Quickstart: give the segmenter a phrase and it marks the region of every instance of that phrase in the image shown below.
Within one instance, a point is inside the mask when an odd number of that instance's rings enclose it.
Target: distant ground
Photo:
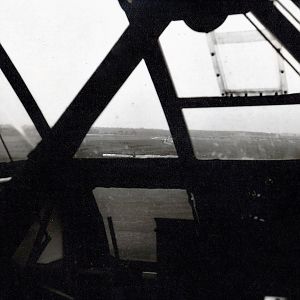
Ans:
[[[209,131],[191,131],[191,137],[197,158],[202,159],[263,159],[267,160],[276,159],[296,159],[300,158],[300,135],[292,134],[278,134],[254,132],[237,132],[215,131],[217,132]]]
[[[192,130],[190,133],[196,157],[200,159],[295,159],[300,158],[300,135],[292,134],[279,134],[255,132],[208,131]],[[104,156],[109,157],[107,154],[115,154],[133,156],[151,155],[170,156],[176,156],[177,154],[169,131],[165,130],[147,129],[115,129],[109,128],[103,129],[95,128],[87,136],[76,154],[77,157],[95,158]]]
[[[196,156],[200,159],[295,159],[300,158],[300,135],[290,134],[276,134],[252,132],[204,131],[192,130],[190,133]],[[108,158],[116,156],[131,157],[164,156],[177,156],[177,154],[168,130],[148,129],[100,128],[92,128],[84,140],[76,155],[77,158]],[[1,125],[0,130],[1,134],[14,160],[24,159],[39,141],[40,139],[38,134],[34,128],[28,126],[19,131],[12,127],[7,125]],[[7,155],[1,142],[0,144],[0,161],[8,161]]]

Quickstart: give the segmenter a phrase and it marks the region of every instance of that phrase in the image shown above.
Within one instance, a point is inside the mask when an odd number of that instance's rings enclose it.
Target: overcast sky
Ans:
[[[52,126],[101,62],[128,25],[128,20],[116,0],[80,0],[0,0],[0,40],[28,86],[50,125]],[[173,22],[162,35],[161,42],[179,96],[216,96],[220,95],[207,44],[205,35],[191,30],[182,22]],[[167,129],[167,125],[154,88],[144,62],[141,62],[97,121],[94,126],[161,128]],[[284,107],[236,108],[194,110],[185,112],[186,120],[191,128],[209,130],[234,130],[280,132],[300,132],[300,108],[296,106]],[[0,123],[12,123],[16,125],[28,124],[30,121],[1,72],[0,77]],[[240,68],[248,77],[236,79],[233,71],[228,69],[235,84],[249,83],[257,79],[258,84],[276,85],[278,79],[273,71],[276,60],[271,65],[267,54],[261,55],[266,59],[260,61],[256,58],[254,49],[248,48],[247,58],[253,53],[252,59],[258,61],[258,68],[264,72],[245,73],[246,65]],[[244,30],[252,29],[246,21],[236,16],[221,27],[221,31]],[[298,92],[300,88],[299,80],[288,68],[289,92]],[[224,60],[230,62],[230,54]]]

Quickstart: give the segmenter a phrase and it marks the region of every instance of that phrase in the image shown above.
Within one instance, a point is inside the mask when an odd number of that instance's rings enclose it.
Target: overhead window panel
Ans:
[[[193,31],[183,21],[172,22],[160,37],[160,41],[178,97],[233,96],[240,96],[286,94],[300,91],[300,78],[295,79],[293,67],[299,72],[299,64],[292,60],[289,54],[275,38],[256,20],[258,29],[262,31],[263,36],[244,15],[233,15],[227,17],[225,22],[213,32],[206,34]],[[275,47],[280,50],[284,57],[280,56],[263,35],[267,37]],[[292,67],[283,59],[285,58],[292,63]]]
[[[176,157],[177,155],[165,116],[158,97],[147,68],[143,60],[130,76],[106,108],[93,125],[77,152],[75,157],[80,158],[106,158],[121,157],[136,158],[159,157]]]
[[[299,120],[300,108],[299,104],[289,106],[272,106],[221,108],[189,109],[184,109],[184,115],[187,123],[195,154],[198,159],[219,159],[250,160],[275,160],[296,159],[300,159],[300,124]]]
[[[277,54],[270,46],[267,42],[263,41],[258,42],[238,43],[238,42],[227,44],[218,45],[220,58],[220,63],[222,66],[226,83],[226,88],[227,92],[243,92],[245,93],[254,91],[269,92],[275,94],[275,92],[281,91],[280,70]],[[241,33],[241,36],[247,33]]]
[[[8,157],[8,154],[4,147],[3,143],[4,143],[12,159],[17,160],[25,159],[29,153],[37,144],[40,140],[40,136],[22,104],[10,85],[1,71],[0,72],[0,132],[2,139],[0,147],[0,161],[7,161]]]
[[[252,14],[247,14],[247,16],[239,15],[229,16],[221,27],[208,34],[208,40],[216,73],[222,96],[240,96],[285,94],[290,93],[289,89],[289,85],[293,85],[294,80],[290,75],[290,71],[291,67],[285,62],[286,55],[285,50],[279,42],[254,18]],[[278,51],[282,54],[281,56]]]

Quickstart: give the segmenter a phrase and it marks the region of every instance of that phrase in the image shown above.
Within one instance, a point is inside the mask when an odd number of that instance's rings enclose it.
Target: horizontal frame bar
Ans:
[[[257,106],[264,106],[287,105],[296,105],[300,104],[300,94],[285,94],[287,95],[267,96],[262,96],[240,97],[209,97],[187,98],[178,98],[178,104],[182,109],[187,108],[194,108],[231,107]]]
[[[53,166],[55,173],[59,175],[51,184],[54,188],[62,182],[77,180],[83,186],[88,186],[92,189],[96,187],[117,188],[171,189],[186,189],[186,178],[184,178],[180,169],[181,163],[178,158],[144,159],[121,159],[73,159],[70,164],[67,170],[64,169],[64,173],[60,172],[61,166]],[[198,188],[222,188],[232,185],[264,186],[266,180],[272,178],[272,184],[276,184],[282,186],[300,186],[300,160],[294,159],[292,160],[196,160],[191,163],[189,173],[184,174],[194,181],[194,185]],[[14,176],[20,167],[25,165],[26,161],[20,161],[12,163],[0,163],[0,176]]]

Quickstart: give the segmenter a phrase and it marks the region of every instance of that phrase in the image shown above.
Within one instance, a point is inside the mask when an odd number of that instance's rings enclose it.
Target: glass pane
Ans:
[[[14,0],[10,1],[1,1],[0,18],[0,30],[1,42],[27,84],[48,122],[52,126],[70,103],[113,46],[128,25],[128,21],[117,0],[109,1],[89,0],[88,2],[77,0],[72,1],[48,0],[41,1],[29,0],[25,2]]]
[[[170,24],[160,38],[160,42],[176,89],[177,95],[181,97],[212,96],[220,96],[220,91],[217,82],[213,67],[213,64],[208,46],[206,34],[196,32],[191,29],[182,21],[177,21]]]
[[[154,190],[140,189],[97,188],[93,191],[104,220],[108,238],[110,234],[107,222],[107,216],[112,218],[121,259],[126,259],[152,261],[156,261],[156,242],[155,223],[154,218],[165,218],[188,219],[193,219],[191,209],[189,205],[186,191],[182,190],[164,190],[158,189]],[[110,238],[109,239],[111,252],[113,255],[113,249]]]
[[[249,95],[262,93],[264,95],[269,94],[273,95],[276,93],[288,93],[288,87],[290,79],[286,72],[286,65],[283,60],[272,47],[249,21],[242,15],[228,16],[224,24],[212,33],[214,40],[213,47],[215,48],[217,65],[218,65],[224,92],[222,94],[230,95],[231,94],[236,95],[245,94]],[[254,18],[252,14],[246,14],[270,40],[278,48],[283,48],[274,37]]]
[[[266,91],[270,90],[274,93],[280,89],[280,72],[278,62],[277,54],[266,41],[261,42],[241,43],[224,44],[218,45],[220,57],[220,62],[223,68],[226,84],[226,89],[229,91]]]
[[[300,159],[300,123],[299,119],[300,109],[300,105],[293,105],[291,106],[245,107],[227,108],[191,109],[184,109],[184,115],[188,125],[195,153],[198,159],[240,159],[255,160],[264,159],[268,160],[275,159]]]
[[[0,132],[4,142],[6,145],[13,160],[25,159],[29,153],[37,144],[40,141],[40,137],[35,127],[17,96],[1,71],[0,72],[0,97],[1,101],[0,110]],[[0,161],[7,161],[8,157],[7,153],[2,150],[4,145],[1,145],[0,152]]]
[[[81,145],[76,155],[77,158],[97,158],[102,157],[106,158],[115,157],[134,157],[138,158],[153,157],[165,157],[176,156],[176,151],[173,144],[165,117],[158,97],[145,63],[141,62],[121,88],[105,110],[94,124]]]

